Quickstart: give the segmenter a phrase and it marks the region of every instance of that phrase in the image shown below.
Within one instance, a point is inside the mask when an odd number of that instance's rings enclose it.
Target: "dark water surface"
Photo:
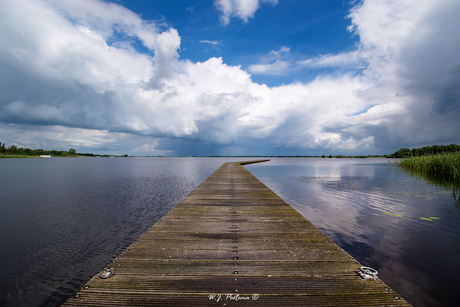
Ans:
[[[74,293],[92,277],[194,189],[223,163],[236,159],[150,158],[54,158],[50,159],[0,159],[0,306],[58,306]]]
[[[0,306],[58,306],[82,286],[220,166],[224,162],[249,159],[221,158],[55,158],[51,159],[0,159]],[[386,159],[273,159],[267,163],[245,166],[256,176],[359,261],[378,270],[380,278],[415,306],[460,306],[459,260],[460,252],[460,214],[452,190],[433,186],[406,174],[396,167],[389,167]]]

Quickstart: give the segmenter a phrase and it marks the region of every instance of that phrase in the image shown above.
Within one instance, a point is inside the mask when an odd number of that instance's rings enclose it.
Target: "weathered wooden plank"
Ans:
[[[371,296],[359,293],[355,294],[333,295],[318,295],[314,296],[298,295],[267,295],[228,293],[219,294],[211,293],[206,293],[202,294],[196,293],[177,293],[173,294],[169,291],[157,294],[128,292],[119,293],[113,292],[83,292],[74,299],[68,301],[65,305],[68,306],[243,306],[341,306],[407,306],[407,302],[402,299],[396,299],[392,293],[384,294],[375,294]],[[114,297],[116,297],[116,301],[114,305]]]
[[[161,240],[190,241],[205,241],[226,240],[230,240],[235,237],[235,233],[230,231],[226,232],[214,233],[192,232],[153,231],[151,229],[146,232],[144,236],[141,236],[142,240],[140,244],[138,239],[133,245],[139,244],[142,245],[151,240],[154,242]],[[256,233],[237,232],[239,238],[245,241],[257,241],[255,242],[271,240],[272,241],[305,241],[309,242],[323,240],[327,240],[328,242],[332,242],[329,238],[325,237],[317,228],[312,228],[302,232],[292,232],[262,233],[264,232]],[[150,235],[154,232],[154,236]],[[270,238],[267,238],[268,234]]]
[[[152,252],[156,250],[162,251],[177,250],[187,251],[194,250],[232,250],[236,245],[239,253],[248,252],[254,252],[259,251],[263,252],[272,251],[277,253],[282,259],[285,252],[288,252],[288,249],[295,250],[305,250],[306,255],[316,250],[320,250],[324,252],[340,252],[345,255],[348,255],[339,248],[329,248],[327,241],[303,241],[291,242],[273,241],[269,240],[265,241],[246,241],[239,238],[233,239],[233,238],[229,240],[201,241],[186,241],[162,240],[161,242],[155,241],[143,241],[141,246],[135,245],[133,244],[129,252],[124,253],[123,257],[134,255],[136,255],[145,250],[152,250]]]
[[[117,274],[152,275],[153,276],[179,276],[183,275],[192,276],[259,276],[263,277],[274,276],[292,276],[335,275],[354,272],[356,266],[353,262],[347,261],[264,261],[196,261],[192,260],[182,261],[176,261],[167,259],[161,260],[135,261],[131,259],[124,259],[110,266],[116,270]]]
[[[107,279],[94,278],[72,298],[67,301],[66,306],[213,306],[217,305],[286,306],[406,306],[410,305],[380,280],[363,280],[355,272],[361,265],[261,182],[238,163],[227,163],[222,166],[144,234],[108,266],[115,270],[115,275]]]
[[[131,285],[129,291],[136,294],[147,293],[156,294],[165,293],[172,288],[177,288],[177,293],[182,293],[184,294],[192,292],[199,294],[205,294],[220,293],[221,289],[230,289],[234,288],[233,293],[246,294],[257,293],[264,296],[287,295],[301,295],[305,296],[328,295],[348,295],[365,294],[371,292],[381,295],[390,295],[387,289],[381,287],[379,283],[375,282],[369,282],[365,283],[354,280],[357,282],[344,282],[344,278],[340,276],[334,276],[333,278],[323,277],[310,277],[306,278],[300,277],[291,277],[287,278],[273,277],[261,283],[259,278],[243,277],[237,278],[219,277],[213,278],[213,282],[209,283],[209,277],[162,277],[121,275],[104,281],[100,280],[93,283],[91,287],[86,289],[88,293],[96,293],[103,292],[107,293],[116,292],[112,289],[118,289],[123,287],[127,284]]]
[[[333,251],[325,250],[319,245],[314,249],[300,248],[287,251],[285,256],[280,260],[279,250],[253,250],[243,251],[240,249],[237,256],[239,260],[244,261],[253,261],[263,259],[267,261],[301,261],[305,260],[318,261],[328,260],[329,261],[343,261],[349,259],[348,255],[340,251]],[[232,248],[211,250],[212,254],[209,249],[162,249],[145,247],[141,249],[136,249],[136,253],[128,254],[122,257],[135,260],[156,260],[160,259],[179,260],[211,260],[222,261],[227,260],[231,260],[236,257],[232,254]]]

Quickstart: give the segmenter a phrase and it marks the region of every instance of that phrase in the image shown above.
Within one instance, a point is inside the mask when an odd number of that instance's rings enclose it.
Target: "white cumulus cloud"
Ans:
[[[221,11],[221,16],[220,16],[222,24],[226,25],[230,23],[230,18],[235,17],[242,19],[244,22],[248,22],[249,18],[254,16],[255,12],[259,9],[260,2],[265,3],[269,3],[275,6],[278,2],[278,0],[215,0],[214,4],[219,11]]]
[[[21,142],[22,146],[43,147],[54,139],[65,145],[76,144],[86,148],[117,149],[121,155],[128,144],[138,154],[169,154],[167,143],[178,151],[183,144],[208,144],[235,149],[254,146],[317,149],[325,148],[349,150],[374,147],[387,149],[402,144],[422,145],[439,140],[458,140],[460,104],[460,40],[458,33],[460,25],[458,1],[386,1],[382,0],[364,1],[350,12],[351,30],[361,38],[355,50],[293,61],[288,46],[272,52],[260,63],[249,67],[248,73],[239,66],[226,65],[221,57],[195,63],[179,57],[181,38],[176,28],[164,29],[119,5],[96,0],[63,1],[45,0],[4,0],[0,6],[0,129],[8,139],[1,139],[5,143]],[[359,73],[345,70],[331,75],[321,75],[308,83],[296,83],[273,87],[253,82],[249,73],[277,74],[290,69],[295,65],[300,69],[343,66],[359,68]],[[232,17],[248,20],[258,8],[259,1],[218,1],[224,23]],[[132,40],[140,40],[151,52],[143,53],[136,50]],[[30,136],[19,136],[30,129]],[[42,143],[33,140],[40,137]]]

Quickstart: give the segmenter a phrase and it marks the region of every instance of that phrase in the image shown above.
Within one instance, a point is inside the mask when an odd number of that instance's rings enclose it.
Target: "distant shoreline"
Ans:
[[[98,155],[89,155],[87,154],[83,155],[75,154],[77,155],[60,156],[56,156],[44,157],[33,155],[20,155],[0,154],[0,159],[16,159],[39,158],[92,158],[90,157],[97,158],[252,158],[256,157],[269,158],[325,158],[323,159],[340,158],[387,158],[384,156],[341,156],[343,155],[325,157],[319,156],[265,156],[261,155],[235,156],[120,156]]]

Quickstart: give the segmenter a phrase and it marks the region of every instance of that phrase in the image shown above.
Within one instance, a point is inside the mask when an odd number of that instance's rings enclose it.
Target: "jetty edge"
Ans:
[[[242,166],[270,160],[225,163],[141,236],[101,272],[95,276],[62,306],[271,306],[411,306],[378,278],[364,279],[356,272],[363,266],[347,253]]]

